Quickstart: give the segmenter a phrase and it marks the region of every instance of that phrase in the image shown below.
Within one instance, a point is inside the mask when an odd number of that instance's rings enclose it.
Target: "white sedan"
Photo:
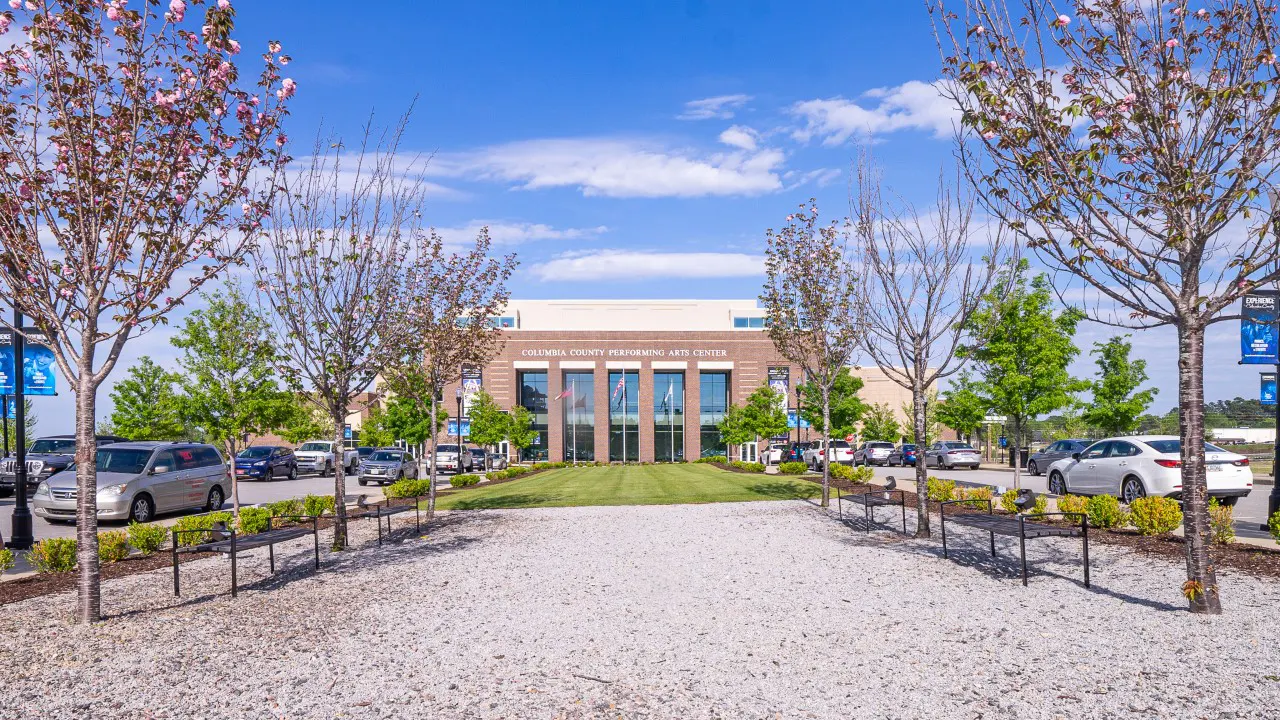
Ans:
[[[1147,495],[1180,498],[1182,493],[1180,439],[1175,436],[1129,436],[1099,440],[1072,457],[1054,462],[1048,469],[1048,489],[1052,494],[1105,495],[1117,496],[1127,503]],[[1249,494],[1253,486],[1253,477],[1248,458],[1205,443],[1206,476],[1210,497],[1216,497],[1223,505],[1234,505],[1238,499]]]
[[[771,444],[764,453],[764,463],[767,465],[776,465],[781,463],[784,456],[789,449],[787,445],[783,444]]]

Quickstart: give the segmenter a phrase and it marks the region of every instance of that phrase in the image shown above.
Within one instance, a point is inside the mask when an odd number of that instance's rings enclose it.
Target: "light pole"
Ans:
[[[28,478],[26,464],[25,435],[24,358],[24,337],[21,331],[23,316],[15,305],[13,312],[13,334],[15,417],[15,504],[12,516],[9,546],[15,549],[30,549],[34,543],[32,517],[27,500]]]
[[[1277,398],[1275,409],[1275,421],[1276,433],[1273,445],[1273,462],[1272,471],[1273,485],[1268,500],[1268,511],[1261,524],[1261,530],[1269,530],[1269,519],[1280,511],[1280,398]],[[1271,203],[1273,230],[1280,239],[1280,190],[1274,187],[1270,187],[1268,193]],[[1280,334],[1280,317],[1276,317],[1275,333]],[[1278,354],[1276,367],[1277,377],[1280,378],[1280,356]],[[1279,297],[1276,303],[1280,303]]]
[[[457,411],[456,418],[456,431],[457,443],[459,454],[459,461],[458,466],[461,470],[461,459],[463,450],[461,438],[462,418],[462,406],[463,392],[460,386],[455,393]]]

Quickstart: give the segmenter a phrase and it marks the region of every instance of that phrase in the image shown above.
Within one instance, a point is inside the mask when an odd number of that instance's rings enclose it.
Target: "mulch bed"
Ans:
[[[74,590],[79,576],[74,571],[67,573],[40,573],[22,578],[0,582],[0,606],[39,596]],[[149,556],[134,556],[118,562],[101,565],[100,572],[102,581],[173,566],[170,553],[167,549],[158,551]],[[215,553],[181,554],[178,562],[183,563],[213,556]]]
[[[1210,544],[1211,559],[1219,568],[1239,571],[1259,577],[1280,578],[1280,545],[1275,549],[1240,543],[1226,544]],[[1142,554],[1159,557],[1177,563],[1185,562],[1185,546],[1183,538],[1174,536],[1152,537],[1144,536],[1132,529],[1109,530],[1090,527],[1089,541],[1124,547]],[[852,494],[884,490],[883,486],[854,484],[846,480],[831,478],[832,490],[839,486],[841,493]],[[947,511],[948,515],[970,512],[985,512],[985,508],[966,509],[962,506],[950,505]],[[917,494],[907,491],[904,496],[907,508],[916,508],[918,504]],[[940,504],[930,501],[930,511],[936,513],[940,512]],[[821,478],[805,477],[811,481],[821,485]],[[999,514],[1003,512],[997,503],[994,510]]]
[[[453,487],[437,490],[437,497],[445,495],[449,495],[470,490],[502,484],[519,480],[523,480],[554,469],[569,469],[567,468],[547,468],[545,469],[538,469],[513,477],[494,480],[486,480],[478,484],[464,487]]]
[[[762,473],[741,468],[725,463],[713,462],[711,463],[705,463],[728,472],[759,475]],[[795,476],[787,476],[791,478]]]

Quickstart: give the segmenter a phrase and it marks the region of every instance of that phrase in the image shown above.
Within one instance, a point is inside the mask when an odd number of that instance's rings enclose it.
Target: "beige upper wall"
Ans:
[[[502,315],[517,317],[517,331],[718,331],[733,330],[733,317],[764,317],[766,313],[754,299],[736,300],[512,300]]]

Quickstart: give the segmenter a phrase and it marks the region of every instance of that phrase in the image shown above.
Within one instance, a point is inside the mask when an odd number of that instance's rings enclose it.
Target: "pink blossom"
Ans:
[[[7,32],[12,22],[12,18],[7,15],[0,15],[0,33]]]
[[[9,0],[9,8],[16,10],[21,9],[22,5],[22,0]]]
[[[231,7],[231,3],[230,0],[218,0],[217,6],[221,9],[227,9]]]
[[[1268,53],[1263,56],[1262,61],[1263,64],[1274,65],[1276,61],[1276,57],[1275,53]]]
[[[1198,17],[1202,19],[1207,17],[1209,14],[1207,10],[1203,8],[1201,8],[1194,14]]]
[[[993,131],[989,130],[982,133],[982,138],[986,140],[990,140],[994,138],[997,134]]]
[[[61,162],[56,166],[56,170],[61,173],[65,173],[68,168],[67,164],[65,162]]]
[[[277,92],[277,96],[280,101],[286,100],[294,95],[296,91],[296,82],[291,78],[284,78],[282,82],[282,86]]]
[[[38,9],[36,3],[31,0],[27,0],[25,3],[25,8],[29,11],[34,11]]]
[[[107,16],[109,20],[115,21],[119,21],[121,16],[120,10],[116,7],[112,6],[107,9]]]
[[[60,290],[60,294],[65,298],[70,298],[73,294],[71,288],[64,288]]]
[[[38,281],[35,275],[31,273],[27,273],[26,278],[29,283],[34,284]]]
[[[166,304],[171,305],[175,302],[173,298],[171,297],[166,297]]]
[[[1131,105],[1136,101],[1136,94],[1132,93],[1128,93],[1122,100],[1122,104]]]
[[[142,300],[140,299],[144,299],[145,295],[143,292],[139,291],[136,294],[137,299]]]
[[[213,250],[209,250],[208,252],[207,250],[207,257],[211,259],[215,258],[216,256],[215,252]]]
[[[19,186],[19,196],[25,200],[29,200],[33,198],[33,193],[31,189],[27,184],[24,183]]]
[[[1170,39],[1165,42],[1165,47],[1171,49],[1177,47],[1179,44],[1177,39]]]
[[[1064,14],[1057,17],[1054,23],[1057,27],[1064,28],[1068,26],[1071,21],[1071,18]]]
[[[175,201],[180,204],[186,202],[186,198],[184,194],[179,193],[174,196]]]
[[[1183,12],[1182,8],[1174,8],[1171,13],[1175,16],[1180,16],[1184,13]]]
[[[269,52],[276,54],[280,53],[282,48],[281,44],[277,41],[269,41]]]
[[[277,146],[282,147],[286,144],[287,140],[287,136],[282,134],[277,136],[275,142]]]
[[[1132,164],[1136,162],[1136,158],[1132,155],[1125,155],[1120,158],[1120,161],[1125,164]]]
[[[241,51],[241,46],[239,42],[235,40],[230,40],[228,43],[228,49],[231,54],[237,54]]]
[[[184,19],[186,8],[186,3],[182,0],[171,0],[169,7],[172,18],[174,22],[180,22]]]
[[[292,59],[288,56],[281,56],[279,60],[280,65],[283,66],[288,65]]]
[[[981,25],[977,25],[973,30],[973,33],[977,35],[983,35],[985,32],[985,27]]]

